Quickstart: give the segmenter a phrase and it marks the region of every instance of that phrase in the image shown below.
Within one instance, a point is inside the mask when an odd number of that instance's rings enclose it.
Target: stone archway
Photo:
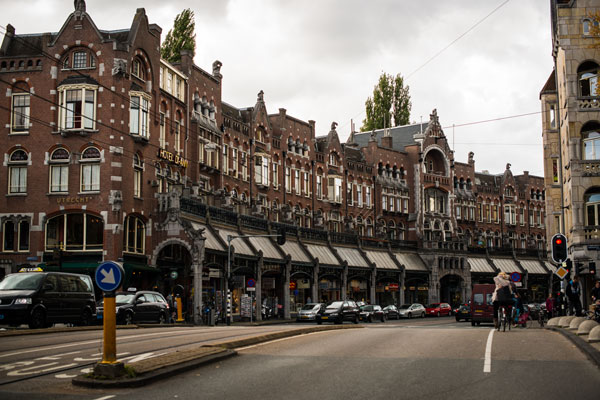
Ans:
[[[461,276],[452,274],[447,274],[440,279],[440,302],[444,302],[449,304],[453,306],[466,302],[466,299],[463,298],[463,279]]]
[[[177,285],[183,286],[184,292],[182,299],[184,314],[190,308],[192,299],[191,296],[194,285],[193,276],[191,269],[193,257],[192,249],[189,244],[179,239],[169,239],[156,247],[152,258],[153,264],[159,271],[159,278],[158,287],[160,292],[166,295],[170,294]]]

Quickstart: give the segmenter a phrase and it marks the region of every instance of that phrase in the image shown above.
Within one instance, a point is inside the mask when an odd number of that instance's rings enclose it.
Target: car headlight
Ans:
[[[32,299],[30,298],[19,298],[15,299],[15,304],[32,304]]]

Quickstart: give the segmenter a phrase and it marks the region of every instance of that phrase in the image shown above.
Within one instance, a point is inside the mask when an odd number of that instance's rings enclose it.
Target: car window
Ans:
[[[336,309],[341,307],[343,303],[339,301],[335,301],[337,302],[333,302],[327,306],[327,309]]]
[[[155,293],[154,296],[155,296],[157,301],[163,303],[167,303],[166,299],[160,294],[159,293]]]
[[[483,305],[483,294],[481,293],[476,293],[478,294],[474,294],[473,299],[474,304],[477,305]]]
[[[488,293],[486,296],[487,304],[489,305],[493,305],[492,298],[492,293]]]
[[[48,292],[53,292],[58,291],[58,280],[56,275],[48,275],[45,280],[43,285],[43,289]]]
[[[140,295],[137,299],[136,302],[141,300],[142,303],[146,303],[152,301],[144,294]]]
[[[78,286],[82,292],[93,292],[93,286],[90,277],[86,276],[79,276],[79,282]]]
[[[37,273],[20,273],[18,274],[10,274],[5,277],[0,283],[0,290],[37,290],[45,276],[46,275]]]

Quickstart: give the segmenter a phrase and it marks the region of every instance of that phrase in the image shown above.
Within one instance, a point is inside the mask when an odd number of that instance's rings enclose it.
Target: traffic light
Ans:
[[[589,262],[589,268],[588,266],[589,272],[590,274],[595,276],[596,272],[596,263],[594,261],[590,261],[592,262]]]
[[[571,259],[567,259],[565,262],[565,267],[567,270],[570,275],[571,269],[572,271],[573,264]]]
[[[567,240],[563,234],[557,233],[552,238],[552,258],[555,262],[560,263],[566,261],[568,257]]]
[[[278,245],[284,245],[286,241],[286,233],[284,229],[280,229],[278,232],[278,234],[277,241]]]

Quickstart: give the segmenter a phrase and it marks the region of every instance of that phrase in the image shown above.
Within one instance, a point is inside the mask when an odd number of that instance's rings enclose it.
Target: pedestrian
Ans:
[[[600,300],[600,281],[596,281],[595,285],[596,286],[592,289],[591,294],[592,303],[594,303],[599,300]]]
[[[307,299],[307,304],[313,303],[312,302],[311,298],[309,295]]]
[[[548,315],[548,319],[552,318],[553,316],[553,314],[555,303],[552,293],[549,293],[549,295],[547,299],[546,300],[546,311]]]
[[[582,307],[580,298],[581,290],[581,286],[579,280],[579,276],[574,276],[572,280],[568,284],[566,292],[569,303],[569,314],[577,316],[581,315],[581,311]]]
[[[516,325],[517,321],[518,321],[520,316],[523,312],[523,304],[522,299],[519,294],[519,293],[515,291],[514,296],[513,303],[514,301],[514,307],[516,311],[514,316],[513,325],[513,326]]]

